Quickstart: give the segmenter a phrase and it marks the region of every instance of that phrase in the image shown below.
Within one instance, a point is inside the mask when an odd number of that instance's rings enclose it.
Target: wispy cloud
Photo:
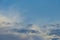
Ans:
[[[16,23],[22,23],[24,20],[24,16],[23,18],[21,14],[23,13],[21,13],[15,8],[13,7],[15,6],[12,6],[7,9],[9,10],[3,10],[5,9],[0,10],[0,27],[6,27],[11,26],[15,26]]]

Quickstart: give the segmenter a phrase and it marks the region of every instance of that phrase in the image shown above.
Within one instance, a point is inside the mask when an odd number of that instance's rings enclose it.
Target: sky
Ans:
[[[6,18],[8,20],[9,19],[15,21],[13,22],[18,22],[16,21],[21,22],[25,24],[30,24],[43,25],[51,23],[53,23],[58,22],[56,23],[60,22],[60,0],[0,0],[0,17],[1,15],[0,21],[2,18],[3,22]]]
[[[48,40],[48,38],[53,38],[58,36],[54,35],[48,35],[50,32],[51,31],[55,29],[56,29],[60,28],[56,26],[60,26],[59,24],[57,25],[48,25],[46,24],[51,24],[51,23],[55,24],[60,23],[60,0],[0,0],[0,36],[1,34],[0,39],[3,40],[1,39],[6,40],[6,39],[9,40],[9,39],[12,40],[18,40],[16,39],[21,40],[25,40],[23,39],[28,40],[29,40],[30,37],[30,40],[34,40],[32,39],[37,40],[37,39],[40,40],[41,36],[43,40]],[[34,34],[30,32],[35,32],[36,31],[38,32]],[[27,31],[27,34],[25,34],[24,31]],[[19,33],[23,32],[22,34]],[[56,33],[59,34],[60,32]],[[60,38],[59,35],[58,37]],[[10,38],[14,38],[12,39]],[[16,37],[17,36],[19,37]]]

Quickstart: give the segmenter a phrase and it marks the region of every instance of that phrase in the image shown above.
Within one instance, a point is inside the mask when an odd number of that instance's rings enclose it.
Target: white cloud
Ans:
[[[14,7],[9,7],[9,9],[7,10],[0,10],[0,27],[5,27],[14,26],[18,24],[16,23],[22,23],[24,20],[24,16],[23,18],[20,12],[19,13],[17,9],[14,9]]]
[[[2,29],[3,30],[0,29],[1,32],[5,34],[5,33],[8,34],[12,34],[18,36],[22,39],[27,39],[29,36],[30,40],[34,39],[33,40],[35,39],[31,37],[35,36],[40,38],[41,37],[45,40],[49,40],[50,38],[59,37],[57,36],[53,36],[55,35],[50,36],[46,33],[48,33],[46,30],[45,34],[42,30],[44,29],[41,30],[41,28],[35,25],[31,25],[33,26],[26,29],[36,30],[34,31],[39,31],[41,33],[37,33],[33,34],[35,33],[29,33],[31,32],[27,33],[28,34],[18,32],[19,30],[18,28],[16,33],[16,31],[14,31],[11,29],[4,29],[6,30]],[[49,30],[48,29],[48,31],[49,31]],[[28,40],[29,40],[29,39],[28,38]]]

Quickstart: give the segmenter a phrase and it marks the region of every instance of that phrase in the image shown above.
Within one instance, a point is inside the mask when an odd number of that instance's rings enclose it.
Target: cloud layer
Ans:
[[[13,39],[14,40],[15,39],[15,36],[17,40],[50,40],[51,39],[52,40],[52,38],[60,38],[60,36],[58,36],[57,34],[55,35],[55,34],[52,34],[52,35],[49,34],[51,33],[52,30],[57,30],[57,29],[49,29],[50,28],[44,30],[44,28],[43,29],[35,25],[31,25],[29,24],[27,27],[24,28],[19,28],[18,30],[17,28],[0,28],[0,36],[2,33],[3,39],[4,37],[7,37],[7,38],[4,38],[8,40],[8,39],[10,40],[11,39],[12,40]],[[48,26],[49,28],[50,26]],[[37,29],[34,29],[37,28]],[[8,38],[8,37],[10,37]],[[29,25],[30,25],[30,26]],[[47,27],[47,26],[46,26]],[[58,30],[59,31],[59,30]],[[44,31],[45,31],[45,32]],[[59,32],[58,32],[59,33]],[[10,35],[10,36],[9,36]]]

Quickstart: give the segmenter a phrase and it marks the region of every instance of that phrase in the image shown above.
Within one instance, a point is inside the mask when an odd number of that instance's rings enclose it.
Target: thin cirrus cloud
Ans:
[[[22,23],[24,18],[23,16],[22,18],[20,11],[19,13],[17,9],[14,9],[13,5],[11,8],[10,6],[8,10],[0,10],[0,27],[3,27],[14,26],[15,23]]]

